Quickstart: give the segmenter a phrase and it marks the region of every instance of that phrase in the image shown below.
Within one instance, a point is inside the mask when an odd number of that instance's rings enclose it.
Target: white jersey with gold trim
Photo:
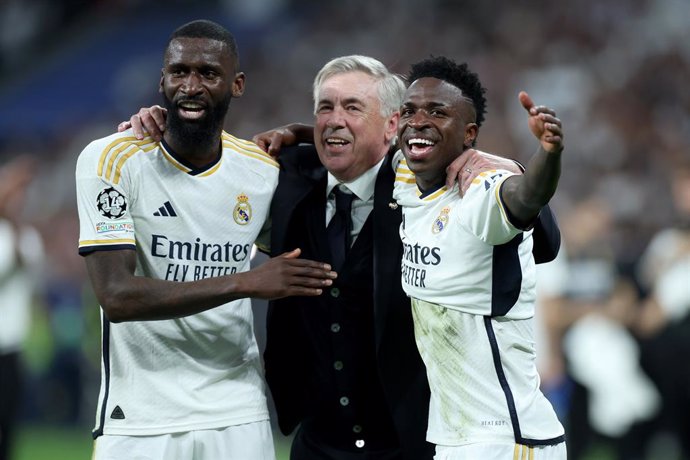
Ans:
[[[201,170],[181,162],[168,147],[149,138],[138,140],[128,131],[94,141],[79,156],[76,169],[77,194],[80,223],[79,253],[84,254],[97,250],[136,249],[136,275],[172,281],[186,282],[249,270],[251,248],[266,222],[279,171],[277,163],[254,144],[222,133],[222,153],[218,161]],[[250,299],[241,299],[198,314],[172,320],[110,323],[103,316],[103,344],[102,379],[94,435],[149,435],[224,427],[268,419],[268,414],[259,353],[254,334]]]
[[[404,208],[400,234],[404,248],[402,264],[402,285],[412,302],[416,342],[426,366],[432,394],[427,439],[438,445],[456,446],[478,443],[516,443],[530,446],[556,444],[563,441],[564,431],[552,407],[539,390],[539,379],[534,362],[535,354],[532,328],[535,294],[535,270],[532,249],[531,230],[525,231],[512,225],[500,197],[501,184],[513,173],[501,170],[481,173],[461,199],[456,184],[450,191],[444,187],[426,194],[419,191],[413,174],[402,159],[396,170],[394,198]]]

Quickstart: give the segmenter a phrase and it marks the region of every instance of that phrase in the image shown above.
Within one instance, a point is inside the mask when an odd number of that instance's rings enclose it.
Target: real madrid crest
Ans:
[[[233,212],[233,217],[236,223],[240,225],[246,225],[250,222],[252,215],[252,210],[250,205],[248,201],[250,199],[243,193],[237,196],[237,202],[235,205]]]
[[[437,234],[444,230],[448,224],[449,220],[449,215],[451,208],[446,205],[441,211],[439,216],[435,220],[432,225],[432,233]]]

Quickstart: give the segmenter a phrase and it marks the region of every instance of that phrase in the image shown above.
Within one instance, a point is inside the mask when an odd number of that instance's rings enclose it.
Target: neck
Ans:
[[[433,190],[437,190],[445,185],[445,177],[429,179],[427,180],[423,179],[416,175],[416,183],[419,190],[423,193]]]

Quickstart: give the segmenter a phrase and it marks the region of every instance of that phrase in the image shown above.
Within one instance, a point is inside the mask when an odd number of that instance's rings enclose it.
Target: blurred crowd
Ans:
[[[74,189],[75,157],[90,140],[107,134],[139,107],[158,103],[159,54],[147,52],[150,40],[158,50],[168,36],[153,37],[150,30],[168,31],[189,20],[206,15],[236,32],[248,86],[244,97],[232,103],[226,129],[245,139],[272,126],[312,120],[311,83],[316,71],[331,57],[354,53],[374,56],[402,75],[411,63],[430,55],[445,55],[470,64],[488,89],[488,116],[477,145],[481,149],[526,161],[536,149],[516,95],[524,89],[538,102],[555,108],[564,125],[566,150],[560,187],[552,203],[563,232],[563,251],[558,260],[542,268],[540,317],[543,328],[540,343],[542,383],[567,428],[571,459],[585,458],[593,443],[606,444],[612,459],[689,458],[690,454],[690,266],[690,49],[690,3],[686,0],[582,0],[577,2],[517,1],[383,0],[340,3],[299,0],[146,1],[142,0],[7,0],[0,3],[0,94],[5,101],[40,88],[44,94],[38,104],[15,101],[22,117],[5,112],[0,137],[0,164],[3,182],[29,160],[31,177],[12,211],[1,216],[12,228],[31,227],[43,244],[28,244],[41,262],[31,266],[34,283],[33,320],[9,347],[0,339],[0,353],[15,352],[22,343],[26,393],[42,396],[26,398],[20,414],[26,421],[66,421],[87,426],[91,423],[99,369],[98,307],[88,287],[82,260],[77,255],[78,228]],[[99,57],[117,55],[119,72],[105,75],[80,44],[97,41],[106,29],[122,37],[97,50]],[[71,69],[59,65],[74,60],[82,64],[75,91],[54,82]],[[81,83],[107,95],[102,104],[78,91]],[[138,43],[130,40],[141,17],[147,22]],[[48,126],[32,126],[33,114],[55,120]],[[0,299],[13,280],[0,274]],[[6,306],[0,304],[0,323],[7,324]],[[0,231],[0,238],[16,238]]]

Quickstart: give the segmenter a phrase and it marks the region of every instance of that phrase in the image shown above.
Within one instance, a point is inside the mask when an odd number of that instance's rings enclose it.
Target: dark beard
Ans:
[[[207,112],[205,116],[200,119],[191,121],[190,120],[182,119],[179,115],[176,103],[169,99],[163,93],[163,101],[164,105],[167,110],[167,125],[166,129],[176,145],[175,149],[196,151],[206,148],[213,148],[219,144],[219,137],[230,102],[231,98],[230,94],[215,106],[211,107],[207,107]],[[192,101],[195,98],[187,98]]]

